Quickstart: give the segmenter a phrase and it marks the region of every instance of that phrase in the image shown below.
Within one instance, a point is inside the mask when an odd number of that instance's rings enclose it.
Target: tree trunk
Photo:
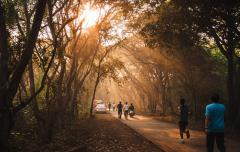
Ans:
[[[8,150],[8,141],[9,133],[11,125],[11,113],[9,103],[11,102],[7,101],[7,97],[8,81],[8,68],[9,56],[10,52],[9,51],[8,40],[8,36],[6,28],[5,20],[4,9],[2,5],[2,2],[0,2],[0,49],[0,150],[4,152],[7,152]]]
[[[167,106],[166,105],[166,87],[164,84],[162,87],[162,93],[161,97],[162,103],[162,114],[165,115],[166,113]]]
[[[29,66],[29,74],[30,90],[31,96],[32,96],[34,95],[36,91],[35,90],[35,86],[34,73],[33,68],[32,61],[30,61]],[[40,118],[39,109],[36,97],[32,100],[32,107],[35,118],[36,116],[36,118],[38,122]]]
[[[236,120],[237,127],[240,127],[240,93],[237,93],[237,100],[238,106],[237,104],[238,110],[238,116]],[[237,78],[237,85],[238,89],[237,92],[240,92],[240,65],[238,61],[237,67],[238,65],[237,70],[238,68],[237,75],[238,73]],[[238,59],[240,59],[239,57]]]
[[[234,62],[234,58],[232,54],[228,59],[228,101],[229,99],[228,104],[229,108],[228,111],[229,119],[231,123],[234,123],[236,119],[236,115],[238,112],[238,107],[237,94],[239,93],[238,90],[239,86],[237,84],[237,79],[236,75],[237,75],[236,67],[236,63]]]
[[[194,113],[196,123],[198,120],[198,107],[197,104],[198,106],[197,101],[197,96],[194,90],[193,94],[194,108]]]
[[[174,108],[174,106],[172,100],[173,95],[172,92],[172,88],[169,86],[167,90],[167,91],[169,95],[168,97],[167,95],[167,101],[170,109],[170,113],[173,114],[175,113]],[[169,83],[169,85],[170,85],[170,84]]]
[[[65,101],[66,99],[64,95],[63,94],[64,89],[63,88],[63,82],[66,69],[66,63],[64,59],[62,59],[64,60],[60,62],[63,62],[61,66],[61,70],[60,72],[58,81],[57,86],[58,87],[57,90],[57,101],[56,101],[58,105],[57,110],[57,121],[58,127],[62,128],[64,127],[64,123],[63,122],[65,121],[63,121],[65,114],[67,108],[65,107],[64,106],[66,101]]]
[[[97,89],[97,87],[99,83],[100,78],[99,75],[98,76],[95,83],[93,95],[91,100],[90,111],[90,117],[93,117],[93,105],[96,93]]]
[[[78,97],[80,93],[80,90],[82,86],[81,83],[76,82],[79,80],[75,79],[74,88],[72,100],[70,103],[71,105],[70,109],[71,107],[70,113],[71,111],[71,117],[75,119],[77,118],[78,114]]]
[[[32,108],[34,116],[36,119],[38,126],[38,130],[37,128],[36,132],[41,141],[41,143],[45,143],[44,144],[48,141],[45,140],[49,139],[46,135],[46,130],[47,130],[45,126],[46,121],[44,119],[48,119],[46,118],[43,119],[42,116],[41,117],[40,112],[38,104],[36,97],[32,100]],[[30,93],[32,97],[35,93],[35,87],[34,72],[33,70],[32,59],[29,64],[29,75],[30,89]]]
[[[8,109],[1,109],[0,118],[0,123],[1,121],[0,128],[0,148],[1,152],[7,152],[9,151],[8,148],[9,147],[8,142],[9,135],[12,125],[12,114],[10,110]]]

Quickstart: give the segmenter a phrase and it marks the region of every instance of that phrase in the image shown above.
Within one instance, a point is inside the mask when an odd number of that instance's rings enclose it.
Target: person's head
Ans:
[[[219,102],[219,98],[220,100],[219,94],[215,93],[213,95],[212,93],[211,100],[212,102],[217,103]]]
[[[132,102],[131,105],[132,106],[133,106]]]
[[[185,100],[186,99],[182,98],[180,100],[180,105],[185,105]]]
[[[124,104],[129,104],[127,102]]]
[[[119,104],[121,104],[121,101],[119,101]]]

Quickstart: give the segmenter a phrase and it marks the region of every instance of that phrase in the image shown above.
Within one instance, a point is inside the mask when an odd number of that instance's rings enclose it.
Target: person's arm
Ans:
[[[210,119],[209,116],[206,116],[205,121],[205,130],[206,134],[208,131],[208,127]]]
[[[224,105],[224,121],[226,124],[227,119],[226,121],[226,109]]]
[[[207,133],[208,132],[208,128],[210,120],[210,112],[208,107],[206,107],[205,116],[205,132]]]

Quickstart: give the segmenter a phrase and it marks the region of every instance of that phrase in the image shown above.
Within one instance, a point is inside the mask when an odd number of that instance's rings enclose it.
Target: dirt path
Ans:
[[[80,138],[82,138],[86,141],[84,144],[86,149],[82,151],[97,152],[151,152],[162,152],[157,146],[145,139],[145,138],[134,131],[127,126],[123,124],[118,120],[113,117],[109,114],[98,114],[100,115],[96,115],[96,118],[87,120],[87,122],[83,123],[86,125],[82,126],[79,126],[79,129],[75,132],[81,132],[82,128],[87,136],[83,137]],[[77,152],[79,152],[75,150],[71,151]]]
[[[164,150],[168,152],[204,152],[206,151],[205,146],[205,135],[203,132],[191,130],[191,137],[189,140],[185,140],[185,144],[181,144],[180,141],[179,135],[178,126],[174,124],[163,122],[161,122],[150,117],[139,116],[135,116],[135,118],[131,118],[128,120],[122,119],[122,122],[129,126],[160,147]],[[229,140],[226,140],[226,147],[228,152],[240,152],[240,145],[238,142],[231,140],[227,139]],[[116,117],[117,117],[116,113],[111,113]]]
[[[54,138],[52,143],[44,146],[35,144],[38,142],[33,140],[31,141],[23,141],[17,145],[22,145],[13,152],[21,152],[164,152],[160,148],[126,125],[122,123],[117,119],[113,117],[109,114],[100,114],[92,119],[82,120],[77,123],[73,124],[61,133],[57,134]],[[27,139],[26,137],[23,139]]]

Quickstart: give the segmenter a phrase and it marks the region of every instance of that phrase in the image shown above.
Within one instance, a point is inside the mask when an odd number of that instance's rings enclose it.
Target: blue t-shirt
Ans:
[[[210,121],[209,122],[208,127],[208,131],[211,132],[224,132],[224,120],[225,110],[225,106],[223,104],[217,103],[213,103],[206,106],[205,116],[208,116]]]

